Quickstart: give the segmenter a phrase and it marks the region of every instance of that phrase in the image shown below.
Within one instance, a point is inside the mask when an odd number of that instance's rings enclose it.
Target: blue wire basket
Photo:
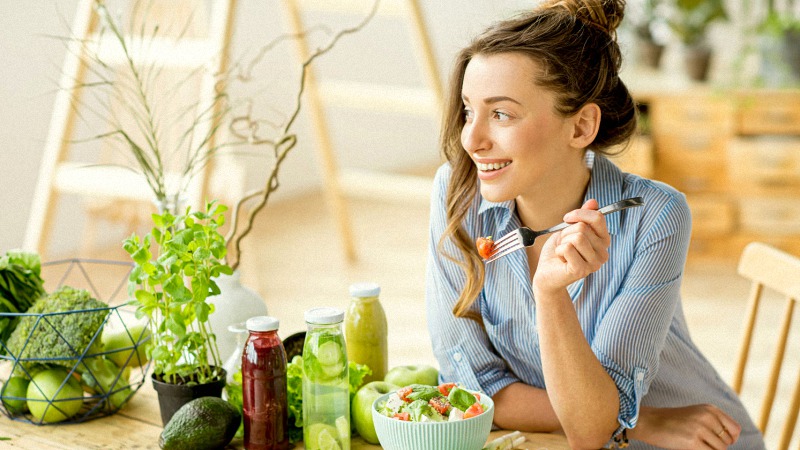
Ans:
[[[79,423],[114,414],[125,405],[145,382],[150,364],[144,354],[144,349],[150,338],[149,334],[140,330],[147,325],[135,318],[135,307],[129,304],[126,287],[133,264],[128,262],[82,259],[66,259],[42,264],[42,277],[48,294],[64,286],[88,291],[94,298],[106,304],[105,307],[64,312],[40,313],[0,313],[0,319],[33,318],[33,325],[19,353],[14,355],[4,342],[0,341],[0,411],[11,419],[39,425]],[[63,324],[69,321],[88,319],[76,315],[92,315],[92,320],[101,324],[83,349],[73,346],[62,332]],[[50,342],[67,348],[66,354],[50,357],[29,354],[25,350],[34,335],[46,332]],[[106,351],[101,342],[105,331],[123,338],[123,345]]]

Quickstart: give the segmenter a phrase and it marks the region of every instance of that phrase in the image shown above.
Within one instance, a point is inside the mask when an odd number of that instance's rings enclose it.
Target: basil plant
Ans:
[[[148,318],[152,341],[147,354],[153,362],[155,379],[172,384],[202,384],[217,380],[222,376],[222,360],[208,318],[215,308],[207,299],[221,292],[214,279],[222,274],[231,274],[233,270],[225,263],[226,241],[218,230],[224,223],[226,206],[212,202],[207,204],[204,212],[192,212],[190,207],[176,216],[168,212],[152,215],[154,226],[143,238],[134,234],[125,240],[123,246],[134,262],[134,268],[130,274],[128,290],[136,309],[137,319]]]

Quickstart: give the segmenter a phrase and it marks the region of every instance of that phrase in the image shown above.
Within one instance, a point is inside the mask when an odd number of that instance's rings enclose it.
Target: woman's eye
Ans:
[[[463,116],[466,121],[468,121],[472,119],[474,114],[473,111],[467,108],[464,108],[463,111]]]
[[[508,114],[500,111],[494,111],[493,114],[495,119],[502,121],[505,121],[510,119],[512,117]]]

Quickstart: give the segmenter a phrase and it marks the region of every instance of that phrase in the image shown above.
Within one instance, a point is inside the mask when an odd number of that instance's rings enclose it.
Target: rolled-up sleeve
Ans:
[[[466,276],[460,267],[441,253],[438,244],[447,224],[446,211],[446,194],[450,171],[449,166],[445,165],[438,170],[434,182],[431,205],[429,248],[426,276],[426,293],[427,321],[434,354],[440,366],[440,382],[459,382],[472,389],[480,390],[491,396],[508,385],[519,380],[508,370],[506,362],[494,352],[487,334],[481,324],[471,319],[455,317],[452,312],[461,291],[466,282]],[[442,250],[452,257],[460,255],[454,244],[448,240],[443,243]]]
[[[664,204],[637,245],[635,255],[619,291],[604,314],[592,344],[592,349],[617,386],[620,398],[619,426],[617,433],[636,424],[642,399],[658,371],[660,354],[664,346],[680,296],[680,282],[690,237],[691,217],[684,196],[677,194]]]

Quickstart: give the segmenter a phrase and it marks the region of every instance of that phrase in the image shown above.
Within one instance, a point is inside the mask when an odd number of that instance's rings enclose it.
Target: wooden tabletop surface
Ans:
[[[39,426],[10,419],[0,414],[0,437],[11,438],[0,442],[0,448],[8,448],[38,450],[58,449],[69,450],[84,449],[113,450],[158,449],[158,438],[162,430],[157,397],[149,379],[122,410],[111,416],[96,419],[80,424],[68,424]],[[527,440],[519,449],[558,450],[569,448],[564,437],[559,435],[532,433],[525,433]],[[368,444],[359,437],[354,437],[351,444],[351,450],[380,450],[380,446]],[[234,440],[226,449],[243,449],[241,440]],[[491,433],[490,440],[503,435],[508,431],[499,430]],[[301,450],[303,445],[297,445],[294,450]]]

